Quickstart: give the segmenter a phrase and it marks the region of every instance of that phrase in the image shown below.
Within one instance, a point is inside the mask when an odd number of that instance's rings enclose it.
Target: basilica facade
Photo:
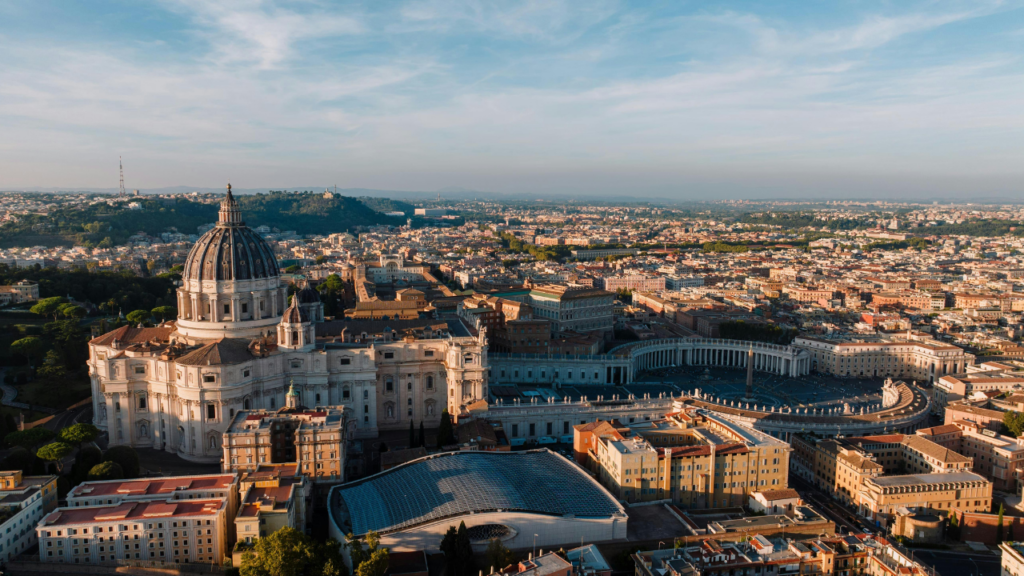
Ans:
[[[109,444],[157,448],[197,462],[218,462],[222,456],[222,436],[237,411],[252,409],[283,410],[290,384],[299,394],[299,403],[304,407],[331,406],[344,408],[348,436],[374,438],[382,430],[403,430],[413,426],[437,427],[443,409],[456,414],[466,405],[487,398],[486,343],[484,335],[474,335],[458,320],[417,320],[325,321],[318,293],[306,285],[289,299],[271,248],[245,224],[230,188],[221,206],[218,223],[197,242],[187,258],[178,295],[178,319],[154,327],[124,326],[90,341],[90,373],[92,381],[94,424],[108,433]]]

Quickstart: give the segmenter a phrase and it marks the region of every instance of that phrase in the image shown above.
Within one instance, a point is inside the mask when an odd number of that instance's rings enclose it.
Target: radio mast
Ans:
[[[123,165],[121,157],[119,155],[119,163],[120,181],[119,188],[118,197],[121,198],[125,197],[126,195],[123,176]]]

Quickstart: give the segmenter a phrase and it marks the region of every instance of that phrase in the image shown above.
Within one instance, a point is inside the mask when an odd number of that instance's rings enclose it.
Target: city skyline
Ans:
[[[327,6],[310,3],[173,1],[148,4],[75,5],[12,3],[0,7],[0,45],[9,56],[0,67],[0,115],[7,129],[0,181],[2,190],[116,188],[116,156],[124,156],[128,188],[221,187],[227,179],[240,188],[293,188],[294,183],[327,182],[346,188],[426,191],[460,189],[526,196],[542,194],[673,199],[782,197],[803,198],[879,197],[964,199],[1013,198],[1019,189],[1021,63],[1015,55],[1024,37],[1019,3],[847,4],[806,9],[736,2],[710,7],[558,2],[501,5],[433,2]]]

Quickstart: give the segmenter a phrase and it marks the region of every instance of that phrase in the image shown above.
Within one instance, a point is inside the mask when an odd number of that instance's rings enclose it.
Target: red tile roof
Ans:
[[[49,514],[42,521],[42,526],[55,526],[99,523],[120,520],[141,520],[146,518],[165,517],[210,516],[222,510],[225,505],[225,499],[206,499],[208,500],[156,501],[126,502],[118,505],[74,508],[61,508]]]

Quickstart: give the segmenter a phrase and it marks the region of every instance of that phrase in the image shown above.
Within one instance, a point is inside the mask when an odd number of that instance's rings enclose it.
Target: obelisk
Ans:
[[[754,354],[751,345],[748,351],[747,364],[746,385],[745,400],[754,400],[753,391],[753,380]]]

